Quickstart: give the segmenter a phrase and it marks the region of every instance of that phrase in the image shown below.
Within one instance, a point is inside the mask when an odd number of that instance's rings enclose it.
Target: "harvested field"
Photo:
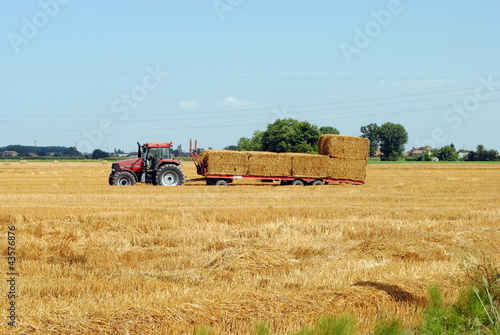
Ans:
[[[18,283],[16,300],[18,333],[61,334],[192,334],[197,327],[211,330],[213,334],[251,334],[257,320],[267,321],[276,334],[286,334],[316,322],[319,317],[347,312],[357,316],[360,334],[370,332],[379,317],[398,316],[408,328],[416,325],[427,300],[427,286],[434,283],[441,285],[446,303],[454,301],[464,283],[467,267],[487,256],[497,267],[500,263],[500,164],[414,164],[368,165],[366,183],[362,186],[344,184],[312,187],[274,186],[243,179],[228,187],[205,186],[200,182],[178,187],[158,187],[147,185],[128,187],[110,187],[107,182],[110,167],[99,163],[37,163],[30,161],[26,164],[0,165],[0,223],[4,238],[1,243],[6,257],[8,226],[16,226]],[[187,178],[197,178],[194,164],[183,163]],[[12,334],[6,323],[6,308],[2,308],[1,334]],[[2,290],[7,293],[6,275],[8,264],[4,257]],[[1,294],[1,305],[8,306],[7,294]]]
[[[366,138],[357,137],[341,135],[324,134],[319,137],[318,144],[318,150],[319,154],[337,158],[352,159],[366,159],[369,151],[369,140]]]

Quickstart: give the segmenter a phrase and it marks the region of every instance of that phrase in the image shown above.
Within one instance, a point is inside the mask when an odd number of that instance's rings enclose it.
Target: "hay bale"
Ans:
[[[367,159],[357,159],[335,158],[330,158],[328,162],[328,174],[329,178],[336,179],[346,179],[358,181],[364,181],[366,176]]]
[[[293,153],[295,154],[288,154],[291,155],[292,163],[292,177],[326,178],[328,175],[328,164],[330,159],[328,156],[311,154],[305,154]]]
[[[368,156],[369,150],[369,140],[366,138],[350,136],[328,134],[320,135],[318,142],[318,150],[319,154],[338,158],[364,159]]]
[[[59,161],[58,160],[54,160],[53,163],[54,164],[59,164]]]
[[[25,160],[20,160],[20,164],[24,164],[22,165],[27,164],[27,161]]]
[[[248,175],[269,177],[278,176],[291,176],[292,164],[292,155],[283,153],[263,152],[248,152]]]
[[[200,155],[200,157],[207,167],[207,173],[217,175],[248,175],[248,153],[246,152],[223,150],[204,150]]]

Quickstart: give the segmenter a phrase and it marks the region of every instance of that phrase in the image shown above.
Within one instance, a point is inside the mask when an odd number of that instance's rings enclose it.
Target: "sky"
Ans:
[[[493,0],[477,2],[461,0],[306,1],[222,0],[169,0],[129,1],[65,0],[14,1],[0,0],[0,145],[75,146],[82,152],[123,150],[135,151],[137,142],[172,142],[187,151],[190,139],[197,139],[200,147],[219,149],[236,144],[241,137],[251,137],[255,130],[265,130],[268,124],[283,118],[293,118],[320,126],[334,126],[344,135],[360,136],[361,126],[391,122],[403,125],[409,134],[407,149],[428,145],[440,147],[453,143],[458,149],[474,150],[478,144],[500,151],[500,38],[500,2]]]

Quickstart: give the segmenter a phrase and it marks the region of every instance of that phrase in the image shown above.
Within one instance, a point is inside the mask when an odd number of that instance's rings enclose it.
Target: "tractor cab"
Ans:
[[[143,159],[146,171],[157,170],[159,165],[163,161],[172,159],[172,142],[168,143],[147,143],[143,145],[138,144],[138,157]]]

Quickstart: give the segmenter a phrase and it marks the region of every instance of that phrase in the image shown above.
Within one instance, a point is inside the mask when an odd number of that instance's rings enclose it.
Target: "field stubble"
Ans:
[[[188,334],[198,327],[210,328],[214,334],[247,334],[253,332],[257,320],[268,322],[276,333],[285,334],[317,321],[322,316],[349,312],[357,317],[360,334],[369,331],[381,316],[399,316],[407,328],[418,324],[420,312],[427,300],[427,286],[432,283],[440,284],[447,303],[456,298],[463,283],[467,263],[480,261],[485,254],[496,265],[500,264],[500,165],[368,165],[366,186],[336,185],[302,187],[269,185],[240,180],[229,187],[210,187],[198,182],[179,187],[156,187],[148,185],[129,187],[112,187],[107,184],[109,166],[98,163],[60,163],[56,165],[48,163],[11,164],[0,167],[1,215],[2,232],[11,224],[17,227],[19,280],[17,332],[111,334],[144,333]],[[196,178],[194,165],[184,162],[187,177]],[[1,332],[13,331],[2,316]],[[2,306],[6,306],[7,298],[2,293]]]

